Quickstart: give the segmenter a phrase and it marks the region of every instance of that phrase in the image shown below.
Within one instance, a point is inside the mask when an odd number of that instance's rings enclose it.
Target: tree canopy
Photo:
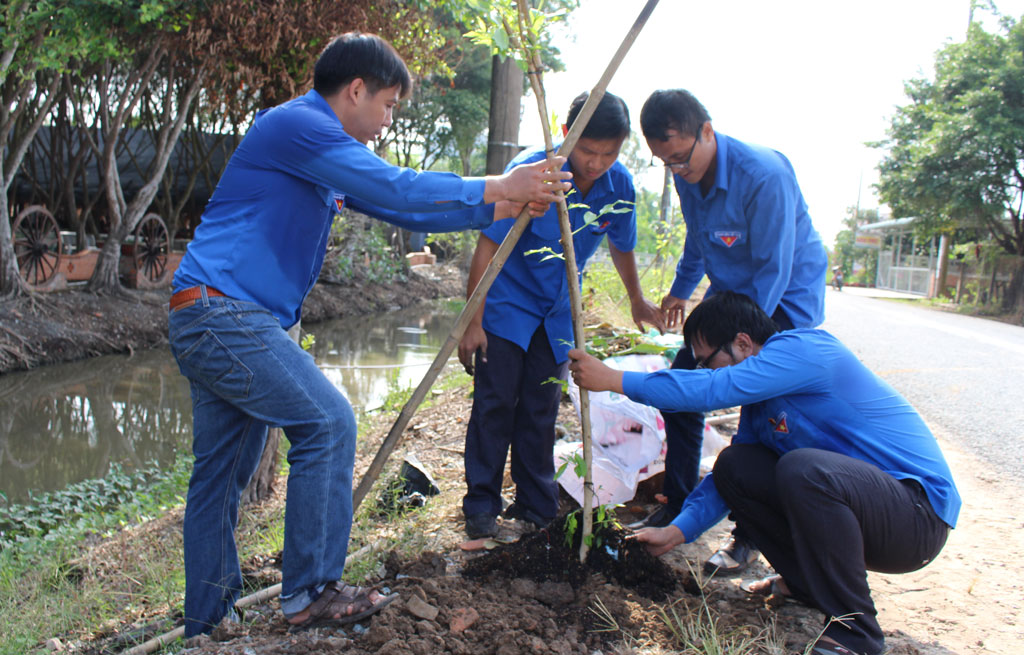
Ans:
[[[1001,18],[999,31],[988,33],[977,23],[971,25],[965,42],[946,45],[936,55],[934,79],[913,79],[904,86],[911,103],[897,109],[885,140],[875,145],[889,150],[880,165],[880,197],[892,207],[894,216],[919,216],[918,227],[931,234],[950,233],[959,228],[981,228],[988,231],[1004,251],[1024,257],[1024,229],[1022,211],[1024,192],[1024,20]]]

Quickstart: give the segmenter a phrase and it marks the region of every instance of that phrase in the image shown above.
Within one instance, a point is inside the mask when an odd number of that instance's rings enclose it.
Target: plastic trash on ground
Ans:
[[[623,395],[611,392],[590,392],[590,405],[593,445],[592,473],[595,492],[595,505],[625,503],[634,497],[638,483],[664,470],[665,462],[665,437],[664,420],[658,410],[635,402]],[[583,479],[575,474],[573,457],[582,458],[582,443],[560,441],[555,446],[554,457],[556,470],[569,461],[558,480],[563,489],[581,505],[583,501]],[[651,372],[667,368],[671,363],[663,355],[628,355],[604,359],[608,366],[622,371]],[[701,456],[701,476],[710,471],[718,454],[729,442],[711,426],[705,425]],[[569,394],[579,415],[579,389],[569,377]]]

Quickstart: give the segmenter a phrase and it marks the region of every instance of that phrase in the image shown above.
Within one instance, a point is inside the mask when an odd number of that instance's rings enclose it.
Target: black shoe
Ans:
[[[536,513],[517,502],[514,502],[507,507],[503,513],[504,518],[527,522],[533,525],[536,530],[547,526],[551,520],[546,520]]]
[[[746,569],[748,565],[757,559],[758,551],[754,545],[744,540],[731,536],[727,542],[715,553],[708,559],[704,566],[704,570],[708,575],[731,576],[739,573]]]
[[[477,539],[487,537],[494,537],[497,533],[496,517],[485,514],[479,514],[466,517],[465,523],[467,536],[471,539]]]
[[[679,508],[666,504],[662,504],[653,512],[643,520],[630,526],[632,528],[636,529],[648,527],[655,528],[667,527],[679,514]]]

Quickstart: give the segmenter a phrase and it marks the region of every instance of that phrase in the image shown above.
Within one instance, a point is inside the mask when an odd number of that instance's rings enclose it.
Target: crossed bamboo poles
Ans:
[[[524,208],[502,242],[467,302],[453,329],[418,386],[403,408],[355,491],[353,497],[353,512],[359,506],[378,477],[416,411],[445,365],[486,296],[491,285],[530,221],[528,208]],[[619,66],[653,11],[659,0],[648,0],[581,109],[557,152],[571,153]],[[558,211],[569,284],[576,347],[583,348],[585,343],[581,318],[582,308],[571,228],[563,193],[559,192]],[[584,434],[586,473],[584,484],[583,535],[589,534],[592,520],[591,508],[593,492],[591,450],[585,446],[589,444],[589,397],[586,390],[580,389],[581,423]],[[539,57],[535,53],[531,58],[530,82],[537,96],[542,126],[547,124],[547,111],[539,75]],[[550,135],[545,129],[545,145],[550,157],[555,156]],[[581,545],[581,559],[585,558],[587,545],[584,539]],[[526,0],[518,0],[521,16]]]

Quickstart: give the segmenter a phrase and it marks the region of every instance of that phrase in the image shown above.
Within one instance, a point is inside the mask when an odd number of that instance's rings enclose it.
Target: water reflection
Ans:
[[[381,315],[326,322],[311,326],[310,330],[316,337],[313,354],[324,373],[335,385],[343,389],[355,408],[370,409],[378,406],[388,390],[390,383],[402,388],[418,385],[454,324],[454,313],[428,304],[420,308],[403,310]]]
[[[85,479],[104,477],[115,462],[130,470],[153,461],[167,465],[181,452],[189,451],[191,438],[191,403],[187,384],[166,348],[124,356],[108,356],[0,376],[0,490],[11,503],[25,502],[31,495],[56,490]],[[435,304],[378,315],[331,321],[308,326],[316,338],[312,353],[325,373],[357,408],[373,409],[394,383],[404,388],[418,384],[453,325],[455,316],[450,309]]]
[[[183,445],[189,442],[191,430],[191,408],[188,387],[166,349],[138,353],[134,357],[110,356],[0,376],[0,489],[11,502],[23,502],[32,493],[54,490],[84,479],[103,477],[116,462],[131,470],[153,460],[169,464]]]

